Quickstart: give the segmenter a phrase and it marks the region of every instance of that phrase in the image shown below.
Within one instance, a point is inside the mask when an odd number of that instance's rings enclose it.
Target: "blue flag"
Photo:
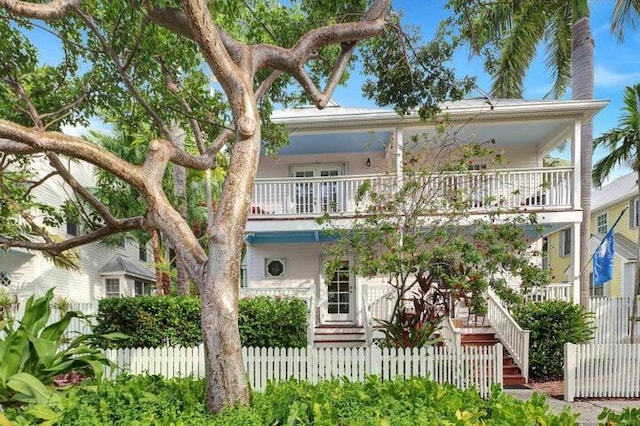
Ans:
[[[594,287],[602,286],[605,282],[610,280],[613,274],[614,252],[614,242],[613,227],[606,235],[600,245],[596,250],[593,256],[593,281]]]

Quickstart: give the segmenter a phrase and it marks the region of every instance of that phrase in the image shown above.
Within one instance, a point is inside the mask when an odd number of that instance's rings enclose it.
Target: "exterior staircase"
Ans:
[[[323,324],[315,327],[314,333],[313,344],[314,347],[336,348],[343,347],[366,347],[366,341],[364,326],[356,325],[327,324]]]
[[[461,342],[463,346],[492,346],[500,342],[490,327],[474,327],[465,329],[461,337]],[[503,352],[503,386],[506,388],[513,387],[517,387],[525,384],[525,379],[519,367],[516,365],[508,351],[504,347]]]

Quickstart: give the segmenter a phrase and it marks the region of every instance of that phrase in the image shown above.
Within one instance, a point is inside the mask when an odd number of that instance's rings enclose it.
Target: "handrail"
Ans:
[[[522,329],[515,321],[506,308],[503,307],[502,302],[492,289],[487,289],[487,305],[488,309],[487,318],[490,324],[505,347],[513,357],[515,363],[519,366],[526,382],[528,379],[529,353],[529,343],[530,331]]]
[[[363,318],[363,323],[365,334],[366,343],[367,347],[371,347],[373,343],[372,335],[373,335],[371,320],[371,315],[369,311],[369,307],[368,307],[366,290],[364,290],[362,294]]]
[[[461,343],[461,332],[456,329],[451,318],[447,315],[446,319],[441,322],[440,328],[440,332],[445,342],[445,346],[452,346],[456,348],[460,348],[462,344]]]

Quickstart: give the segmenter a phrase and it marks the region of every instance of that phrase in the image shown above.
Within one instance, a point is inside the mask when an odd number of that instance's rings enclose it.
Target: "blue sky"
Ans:
[[[590,1],[591,15],[591,26],[595,41],[595,99],[610,100],[609,105],[594,118],[594,138],[615,126],[619,117],[623,91],[626,86],[640,82],[640,33],[627,32],[624,44],[619,43],[610,32],[610,19],[614,0]],[[425,39],[431,38],[437,26],[450,13],[445,8],[446,0],[394,0],[394,7],[404,12],[403,23],[419,26]],[[526,76],[524,97],[528,99],[541,99],[549,90],[552,84],[549,75],[545,68],[543,55],[539,56]],[[490,88],[490,79],[486,74],[479,59],[470,59],[467,51],[460,51],[452,63],[460,76],[472,75],[477,77],[478,86],[487,93]],[[345,106],[375,106],[372,102],[363,98],[361,91],[362,78],[355,72],[347,86],[338,88],[333,99]],[[51,63],[58,63],[62,57],[59,45],[54,48],[50,37],[36,31],[32,40],[41,48],[39,52],[44,52],[41,60]],[[603,152],[597,150],[594,154],[594,162],[603,156]],[[617,170],[616,176],[627,171]],[[559,156],[569,156],[568,151]],[[95,122],[96,127],[100,127],[100,123]]]
[[[610,33],[610,21],[614,0],[590,1],[591,15],[591,27],[595,42],[594,70],[595,74],[595,99],[610,100],[609,105],[594,118],[594,138],[616,125],[619,118],[623,91],[626,86],[640,82],[640,33],[628,30],[623,45]],[[439,22],[449,14],[444,7],[446,0],[394,0],[395,7],[404,11],[403,23],[420,26],[424,39],[430,38]],[[542,99],[551,87],[551,79],[544,65],[543,49],[539,49],[540,54],[526,76],[524,97],[528,99]],[[456,57],[453,64],[459,75],[471,75],[477,77],[478,86],[486,92],[491,88],[490,79],[484,71],[481,60],[475,59],[469,60],[468,51],[462,51]],[[334,97],[337,102],[346,106],[374,106],[372,102],[363,98],[360,89],[362,80],[355,75],[347,86],[338,90]],[[594,162],[603,156],[603,152],[599,150],[594,153]],[[622,169],[615,172],[616,177],[629,171]],[[479,92],[471,95],[479,97]]]

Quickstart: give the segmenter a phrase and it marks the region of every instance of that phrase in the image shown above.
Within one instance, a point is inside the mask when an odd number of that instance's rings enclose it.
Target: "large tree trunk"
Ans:
[[[592,160],[593,132],[592,119],[583,122],[581,129],[581,150],[580,154],[581,166],[581,196],[582,220],[580,231],[580,304],[589,309],[590,297],[590,286],[589,273],[586,267],[591,256],[589,244],[590,236],[590,226],[592,178]],[[588,12],[587,0],[580,0],[575,3],[580,3],[577,13],[581,10],[583,15],[574,22],[572,32],[573,39],[572,56],[572,99],[577,100],[589,100],[594,98],[594,80],[593,67],[594,43],[590,29],[590,23]]]
[[[173,168],[174,189],[173,190],[175,199],[177,204],[176,209],[184,220],[188,222],[187,189],[187,175],[185,167],[175,164],[174,163]],[[177,272],[177,286],[179,295],[190,295],[190,281],[189,276],[183,255],[181,253],[180,247],[175,247]],[[177,126],[175,122],[170,126],[171,136],[171,142],[180,149],[184,149],[185,132]]]
[[[241,403],[249,404],[248,386],[241,351],[241,345],[238,326],[238,300],[240,268],[245,228],[251,201],[252,190],[258,165],[261,141],[259,117],[256,100],[251,88],[251,81],[245,81],[244,108],[234,115],[241,118],[243,124],[236,124],[239,129],[233,145],[223,192],[216,214],[213,227],[209,229],[209,252],[204,274],[204,282],[198,283],[201,299],[202,314],[201,318],[205,351],[206,392],[206,407],[211,412],[218,412],[225,406]],[[237,194],[247,194],[239,198]]]

